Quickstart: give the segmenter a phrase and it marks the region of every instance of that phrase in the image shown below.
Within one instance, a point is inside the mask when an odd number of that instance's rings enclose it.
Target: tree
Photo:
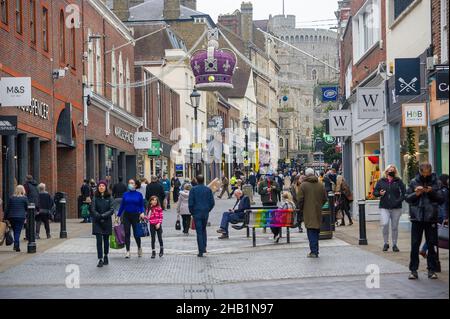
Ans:
[[[331,144],[326,144],[328,143],[323,142],[323,147],[322,151],[324,154],[324,161],[327,163],[333,163],[334,160],[342,160],[342,154],[336,152],[335,143]],[[323,125],[314,127],[313,136],[314,134],[314,140],[315,142],[316,138],[321,138],[323,141],[323,136],[325,132],[324,125],[322,124]]]
[[[414,178],[418,171],[419,167],[419,166],[416,155],[415,134],[414,130],[411,128],[407,128],[407,149],[408,153],[407,172],[408,176],[404,178],[406,178],[408,182],[412,179]]]

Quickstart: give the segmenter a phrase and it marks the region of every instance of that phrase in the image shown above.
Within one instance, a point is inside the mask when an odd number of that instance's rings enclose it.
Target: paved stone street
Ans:
[[[184,299],[215,298],[418,298],[448,298],[448,280],[429,281],[421,267],[420,280],[413,282],[407,280],[408,271],[407,263],[392,261],[384,256],[339,239],[346,236],[342,227],[333,239],[320,241],[320,259],[309,259],[305,257],[309,250],[306,234],[291,230],[291,244],[287,244],[284,237],[278,245],[272,242],[270,230],[266,233],[257,229],[257,247],[253,249],[251,238],[247,238],[245,231],[231,230],[229,240],[219,240],[216,231],[222,212],[233,206],[233,200],[216,200],[216,207],[211,215],[211,225],[208,229],[208,252],[206,258],[197,258],[196,237],[193,231],[187,238],[174,228],[176,214],[174,208],[166,212],[163,226],[165,254],[163,258],[150,259],[151,247],[150,238],[143,239],[144,256],[138,259],[134,242],[132,246],[132,259],[124,259],[124,250],[112,250],[110,254],[110,265],[97,269],[95,241],[90,232],[91,225],[71,224],[73,228],[78,225],[77,237],[69,233],[69,240],[61,241],[44,251],[20,261],[0,273],[0,298],[123,298],[125,290],[127,298],[179,298]],[[366,284],[370,264],[379,267],[380,277],[379,288],[367,289]],[[66,289],[66,281],[74,270],[67,265],[75,265],[79,269],[80,289]],[[14,254],[1,247],[3,255]],[[46,240],[39,240],[38,245],[44,244]]]

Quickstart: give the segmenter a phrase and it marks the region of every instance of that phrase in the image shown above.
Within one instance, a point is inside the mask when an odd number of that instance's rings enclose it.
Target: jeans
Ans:
[[[150,225],[151,242],[152,250],[155,250],[155,245],[156,235],[157,233],[160,248],[163,248],[162,231],[162,226],[160,225],[159,229],[156,229],[156,225]]]
[[[437,244],[437,224],[433,223],[421,222],[412,222],[411,235],[411,244],[410,263],[409,267],[410,271],[417,271],[419,267],[419,251],[422,239],[423,232],[425,232],[426,243],[428,247],[427,264],[427,269],[433,272],[437,270],[437,257],[435,247]]]
[[[392,234],[392,238],[393,246],[397,244],[398,235],[398,231],[399,221],[402,213],[401,209],[381,209],[381,225],[383,229],[383,234],[384,242],[385,244],[389,243],[389,222],[391,221]]]
[[[206,229],[208,218],[209,217],[198,217],[194,216],[195,228],[196,228],[197,238],[198,250],[201,255],[205,252],[206,252],[207,242],[207,234]]]
[[[310,248],[311,253],[318,255],[319,253],[319,239],[320,229],[307,229],[307,234],[309,242]]]
[[[130,252],[130,249],[131,227],[133,228],[133,234],[138,248],[141,248],[141,239],[140,237],[136,237],[136,233],[137,225],[139,222],[139,218],[140,214],[136,213],[131,213],[125,212],[123,215],[123,223],[125,231],[125,240],[126,250]]]
[[[36,234],[39,235],[41,226],[41,224],[43,221],[47,236],[50,235],[49,215],[49,213],[45,212],[44,212],[42,212],[38,214],[35,219],[36,221]]]
[[[20,235],[25,223],[25,218],[10,218],[9,220],[13,229],[14,235],[14,248],[19,248],[20,244]]]
[[[96,234],[96,238],[97,250],[98,259],[103,259],[103,256],[107,256],[109,253],[109,235],[106,235]]]
[[[228,227],[230,222],[236,221],[236,222],[244,217],[244,215],[243,213],[225,212],[224,211],[222,218],[220,226],[221,229],[225,230],[227,235],[228,235]]]
[[[188,233],[189,231],[190,226],[191,222],[191,215],[181,215],[182,217],[183,233]]]

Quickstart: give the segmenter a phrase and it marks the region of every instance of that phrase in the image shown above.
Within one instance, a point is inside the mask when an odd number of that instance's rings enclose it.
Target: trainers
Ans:
[[[418,275],[417,271],[412,271],[409,276],[408,279],[413,280],[414,280],[418,279]]]
[[[139,248],[138,251],[138,257],[142,257],[143,253],[142,248]]]
[[[388,251],[389,247],[389,244],[385,243],[387,244],[384,244],[383,250],[384,252]]]
[[[309,258],[318,258],[319,257],[318,254],[310,253],[306,256]]]
[[[394,245],[393,247],[393,251],[396,252],[400,252],[399,247],[398,249],[397,245]]]
[[[432,271],[429,271],[428,274],[428,278],[431,279],[438,279],[438,277],[436,273]]]
[[[108,265],[109,263],[108,257],[105,255],[103,261],[103,265]]]
[[[102,259],[99,259],[97,266],[98,267],[103,267],[104,264]]]
[[[226,231],[224,229],[220,228],[218,230],[217,228],[217,233],[224,234],[226,234]]]
[[[51,235],[49,234],[47,234],[47,239],[51,239]]]
[[[204,257],[203,254],[204,253],[200,253],[196,256],[199,257]]]
[[[154,249],[152,252],[151,258],[154,259],[156,256],[156,252]]]
[[[14,247],[14,249],[13,250],[17,252],[20,252],[20,248],[18,247]]]
[[[222,234],[222,235],[217,238],[220,239],[229,239],[229,236],[227,234],[223,233]]]
[[[128,259],[130,258],[130,253],[128,250],[125,255],[125,258]]]
[[[164,253],[164,250],[162,246],[160,249],[159,257],[161,257],[159,258],[163,257]]]

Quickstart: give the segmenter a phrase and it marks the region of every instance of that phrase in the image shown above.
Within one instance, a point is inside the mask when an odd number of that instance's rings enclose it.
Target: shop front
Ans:
[[[162,176],[166,174],[170,179],[175,172],[175,164],[171,159],[171,155],[172,145],[161,140],[157,139],[152,139],[152,147],[148,151],[148,162],[149,174],[147,178],[151,176]]]

